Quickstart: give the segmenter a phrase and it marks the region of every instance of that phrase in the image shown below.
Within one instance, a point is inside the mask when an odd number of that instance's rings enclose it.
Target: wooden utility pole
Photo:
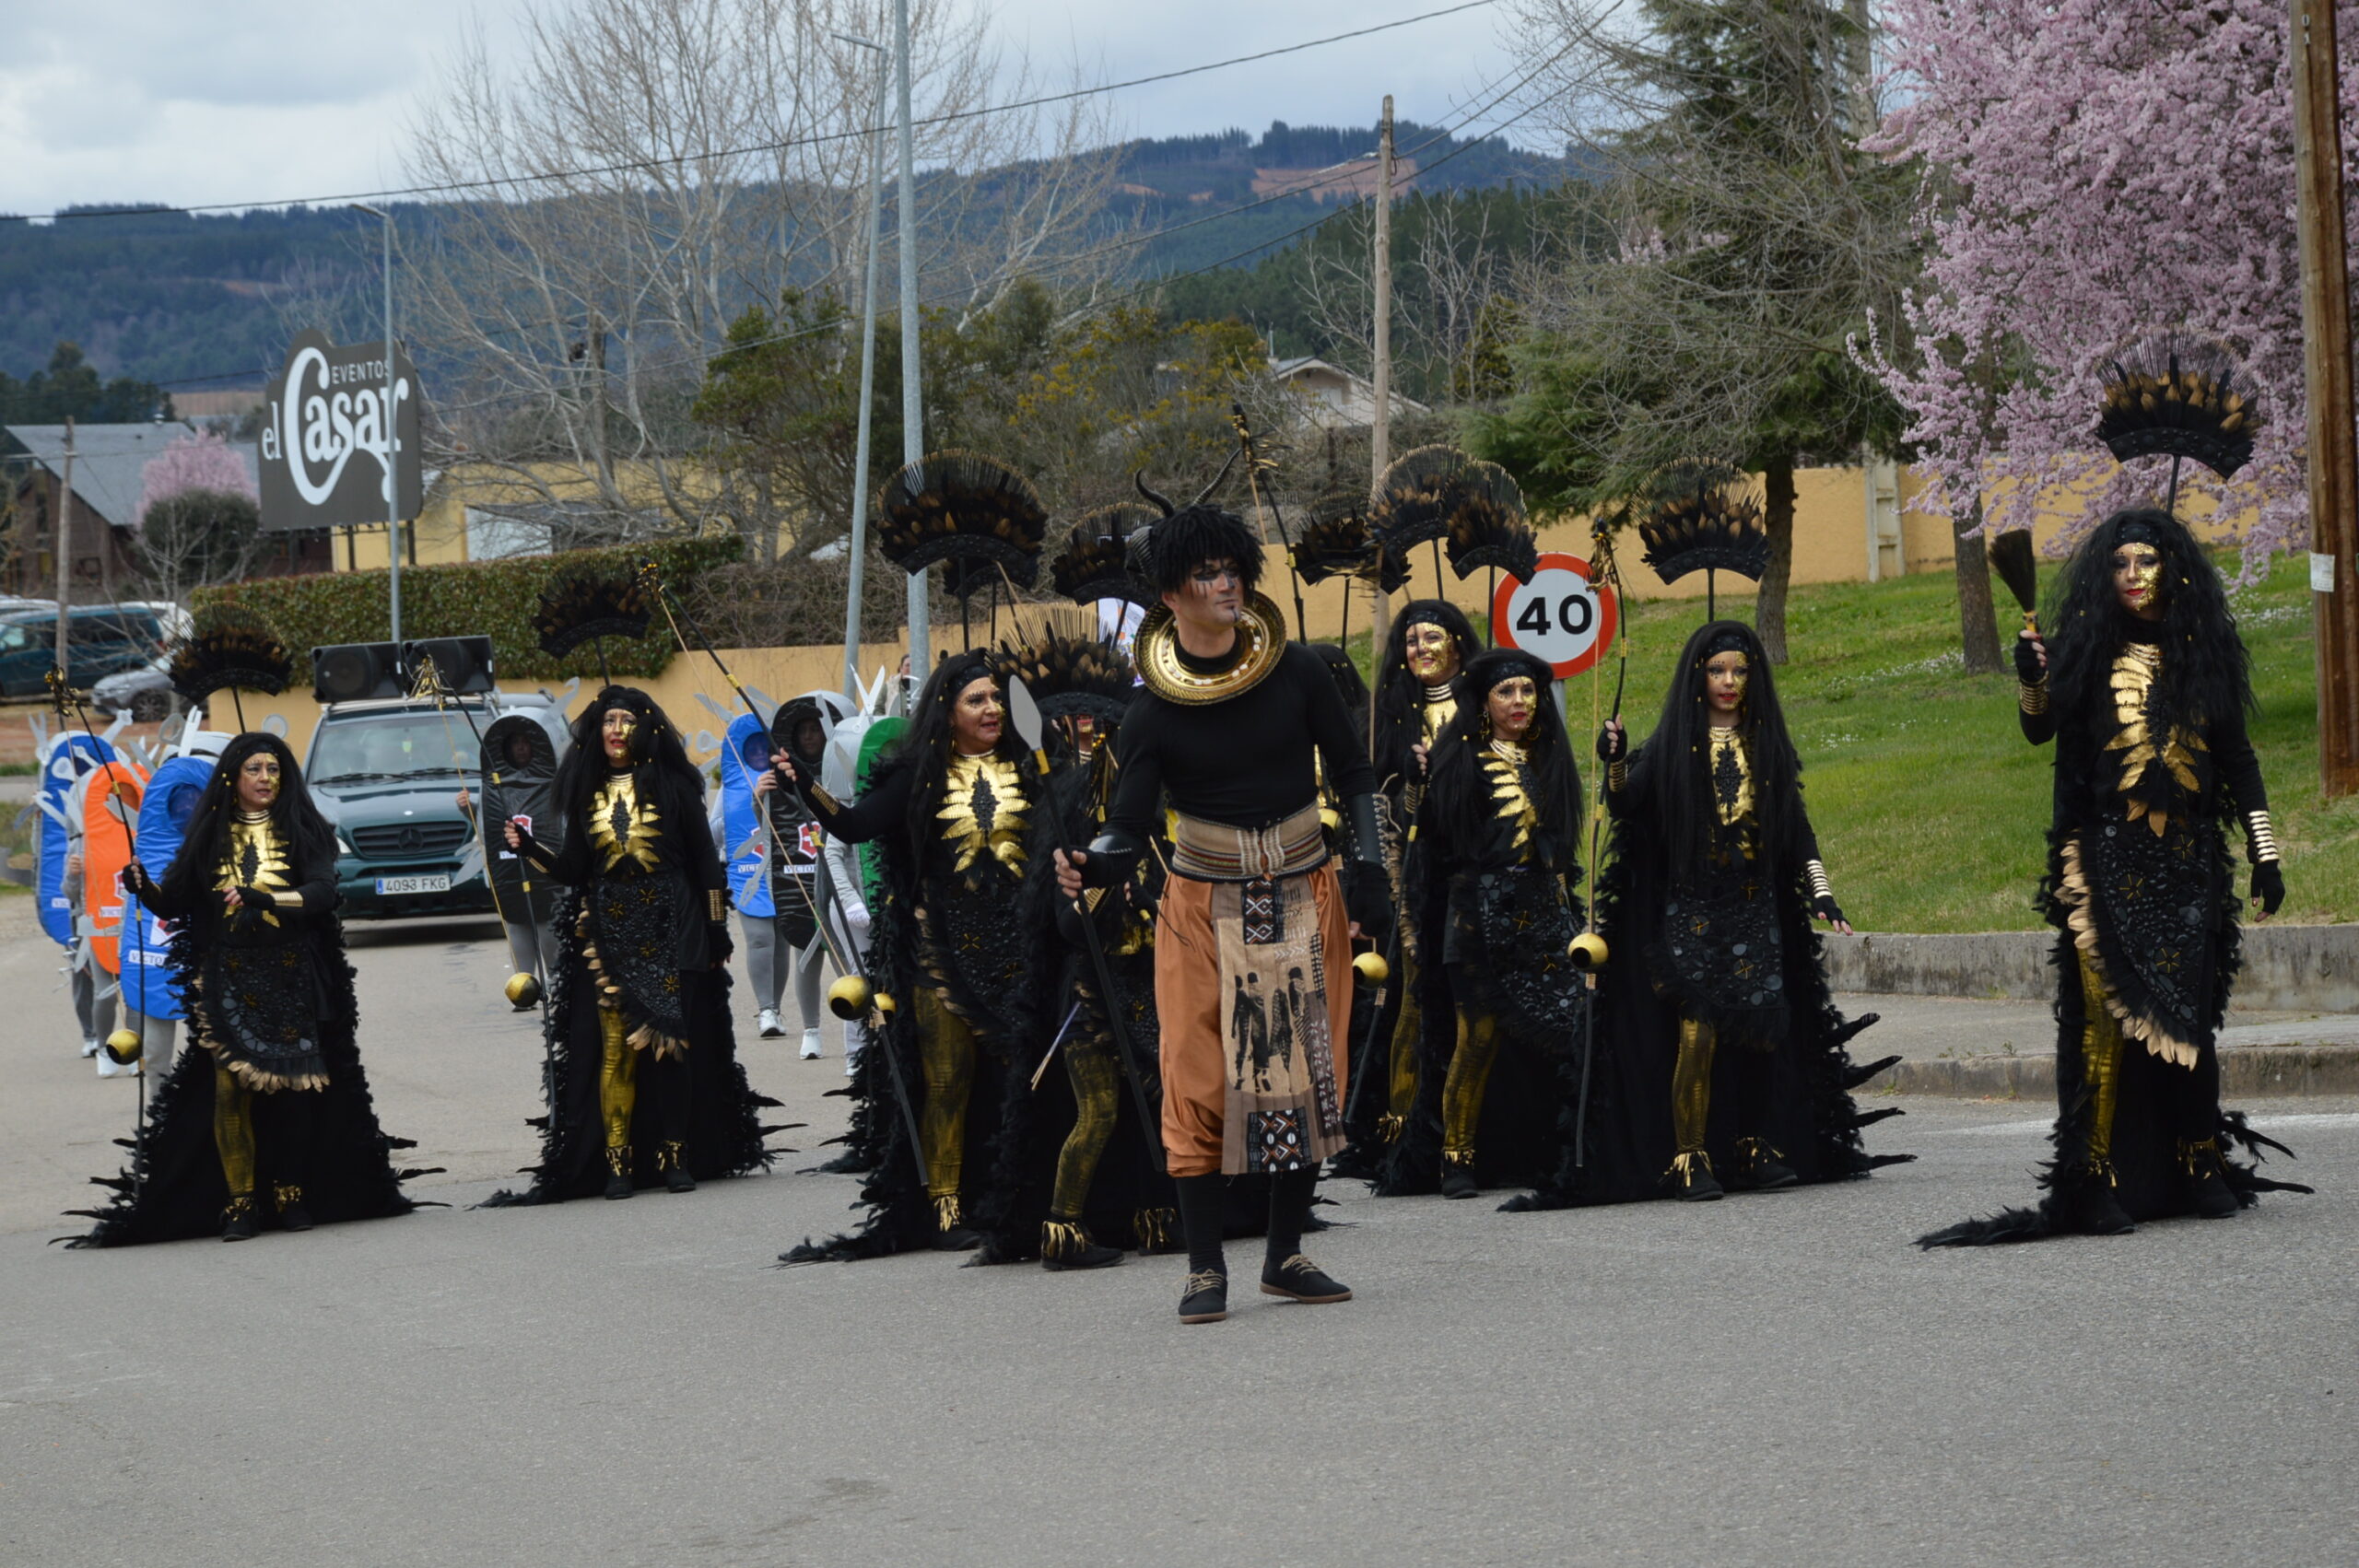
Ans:
[[[1393,100],[1390,93],[1383,98],[1379,124],[1379,179],[1373,240],[1374,315],[1372,338],[1374,405],[1371,416],[1371,493],[1389,464],[1389,425],[1391,407],[1391,210],[1394,167]],[[1389,630],[1390,596],[1379,583],[1372,585],[1371,660],[1372,685],[1380,685],[1386,673],[1379,666]],[[1374,748],[1377,704],[1370,703],[1370,745]]]
[[[73,474],[76,451],[76,420],[70,415],[65,419],[65,437],[54,540],[57,611],[54,638],[54,661],[60,672],[68,672],[71,579],[71,529],[73,497]]]
[[[2329,797],[2359,791],[2359,451],[2354,448],[2353,369],[2341,170],[2336,23],[2331,0],[2293,0],[2293,76],[2308,453],[2308,495],[2312,530],[2310,573],[2316,620],[2316,662],[2321,785]]]

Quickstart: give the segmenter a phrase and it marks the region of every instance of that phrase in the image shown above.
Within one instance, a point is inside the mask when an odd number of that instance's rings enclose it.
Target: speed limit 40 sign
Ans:
[[[1591,668],[1613,640],[1618,625],[1618,598],[1610,583],[1592,581],[1590,563],[1567,554],[1544,552],[1538,556],[1538,568],[1529,580],[1503,579],[1496,589],[1492,604],[1492,625],[1498,640],[1546,661],[1560,680]]]

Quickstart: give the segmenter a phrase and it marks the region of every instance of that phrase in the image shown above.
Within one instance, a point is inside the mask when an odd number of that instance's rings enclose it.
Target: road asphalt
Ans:
[[[0,1564],[568,1564],[1837,1563],[2078,1564],[2346,1561],[2359,1528],[2351,1261],[2359,1231],[2359,1100],[2311,1097],[2257,1106],[2318,1196],[2275,1196],[2233,1221],[2156,1223],[2130,1237],[1926,1256],[1907,1244],[1926,1228],[2028,1198],[2047,1125],[2041,1106],[1914,1097],[1869,1142],[1919,1156],[1864,1182],[1703,1204],[1509,1216],[1487,1201],[1375,1200],[1342,1182],[1312,1255],[1360,1293],[1353,1304],[1311,1308],[1240,1294],[1229,1323],[1181,1329],[1173,1319],[1183,1260],[1156,1258],[1087,1275],[962,1267],[937,1254],[781,1270],[775,1252],[849,1219],[852,1179],[804,1173],[844,1115],[834,1026],[822,1062],[740,1031],[756,1083],[809,1123],[770,1176],[539,1211],[469,1209],[528,1160],[540,1049],[532,1020],[506,1012],[495,927],[354,927],[367,1059],[383,1122],[447,1170],[412,1189],[446,1208],[228,1247],[211,1240],[100,1253],[53,1246],[129,1130],[134,1084],[96,1081],[76,1052],[53,949],[24,934],[0,940],[8,1094],[0,1106]]]

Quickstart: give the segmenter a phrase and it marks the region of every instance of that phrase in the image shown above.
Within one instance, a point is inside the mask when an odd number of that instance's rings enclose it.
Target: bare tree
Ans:
[[[733,320],[794,289],[805,298],[856,302],[871,127],[892,115],[872,54],[837,35],[889,38],[891,8],[874,0],[534,0],[522,16],[523,56],[511,74],[499,72],[478,39],[462,50],[444,93],[413,127],[410,170],[420,183],[475,184],[479,196],[439,209],[427,233],[404,235],[418,351],[440,366],[442,459],[487,465],[549,503],[604,509],[617,538],[767,515],[757,497],[731,497],[689,408]],[[995,103],[1031,96],[1028,74],[992,46],[986,14],[957,0],[915,0],[911,6],[914,113],[919,120],[921,276],[932,300],[965,309],[990,303],[1016,277],[1077,252],[1110,167],[1082,153],[1097,126],[1086,104],[992,112]],[[829,318],[838,354],[857,346],[840,310]]]

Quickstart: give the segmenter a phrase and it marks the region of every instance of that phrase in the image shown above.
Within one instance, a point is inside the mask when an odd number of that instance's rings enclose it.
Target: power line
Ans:
[[[190,205],[156,205],[57,211],[44,215],[0,214],[0,221],[61,221],[138,216],[189,215],[299,205],[332,206],[358,201],[450,194],[730,159],[869,136],[885,127],[871,126],[709,152],[627,160],[603,165],[355,193]],[[1042,97],[938,115],[913,122],[913,127],[930,127],[1030,108],[1047,106],[1279,57],[1489,6],[1498,0],[1462,0],[1460,4],[1406,18],[1224,60]]]

